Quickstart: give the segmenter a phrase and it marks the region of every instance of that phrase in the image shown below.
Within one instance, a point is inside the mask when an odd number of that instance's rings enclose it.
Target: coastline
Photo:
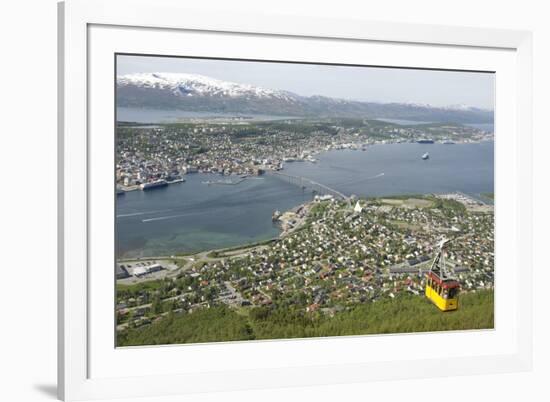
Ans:
[[[308,226],[308,218],[313,206],[320,203],[319,198],[308,202],[297,205],[281,213],[279,217],[272,222],[280,228],[279,236],[234,246],[200,250],[192,252],[176,252],[169,255],[163,255],[140,257],[126,257],[116,259],[117,264],[136,262],[181,260],[190,259],[194,263],[199,262],[201,257],[206,257],[210,260],[220,260],[246,254],[257,249],[281,240]],[[375,202],[382,201],[388,203],[395,201],[402,201],[435,198],[458,200],[474,212],[489,212],[494,207],[478,197],[458,191],[450,193],[407,194],[377,197],[353,198],[350,208],[357,202]],[[144,282],[159,279],[157,276],[143,278],[136,282]],[[337,201],[329,198],[328,202],[342,203],[347,201]],[[288,221],[296,221],[290,226]]]
[[[242,174],[223,175],[218,172],[206,173],[200,172],[187,174],[185,186],[168,186],[162,191],[156,189],[144,194],[133,194],[129,197],[118,197],[117,203],[121,216],[128,216],[116,222],[123,245],[120,255],[125,258],[144,256],[168,255],[179,250],[195,252],[242,245],[257,240],[275,239],[284,231],[272,225],[271,216],[275,210],[288,211],[311,199],[313,189],[308,182],[306,190],[294,182],[289,188],[287,177],[274,179],[271,171],[266,171],[263,176],[250,176],[236,185],[213,185],[209,188],[203,181],[236,181]],[[478,165],[477,160],[486,160],[483,155],[492,153],[494,142],[486,142],[486,145],[468,144],[451,147],[436,143],[437,151],[431,152],[435,159],[426,163],[420,160],[419,153],[434,145],[396,144],[376,144],[378,148],[365,151],[339,149],[319,152],[319,163],[289,162],[281,172],[305,177],[340,190],[347,196],[354,194],[364,197],[393,196],[419,193],[424,194],[437,194],[459,190],[475,197],[483,192],[492,191],[490,175],[486,177],[488,186],[460,186],[467,177],[457,180],[449,178],[450,187],[446,181],[447,173],[429,182],[422,179],[425,173],[441,171],[437,166],[448,165],[444,155],[476,155],[472,163]],[[245,225],[251,229],[239,229],[238,215],[251,216],[246,210],[239,212],[238,205],[245,201],[254,212],[254,219]],[[384,176],[374,174],[394,154],[404,162],[395,166],[394,171],[386,170]],[[454,159],[453,167],[472,166],[469,160],[461,156]],[[142,243],[129,243],[137,234],[147,241]],[[210,228],[203,231],[202,226],[200,219],[206,219]],[[195,218],[197,210],[210,216]],[[415,168],[415,174],[407,173],[409,165]],[[478,200],[491,204],[490,200],[479,197]],[[190,202],[183,202],[188,196],[192,197]],[[173,210],[162,215],[153,212],[164,212]],[[281,190],[284,198],[277,196]],[[257,201],[247,202],[247,197]],[[402,177],[400,182],[395,182],[396,178]],[[150,222],[143,226],[142,220]],[[201,194],[194,199],[192,194]]]
[[[418,326],[418,320],[409,320],[409,314],[392,315],[392,332],[453,329],[455,324],[441,322],[439,312],[424,298],[425,274],[432,260],[437,240],[442,235],[455,241],[446,262],[461,282],[461,307],[458,314],[467,314],[470,329],[477,328],[480,313],[485,319],[480,328],[492,328],[493,261],[490,256],[493,248],[492,236],[493,220],[492,208],[458,192],[447,194],[415,194],[366,198],[354,198],[352,203],[324,198],[304,203],[281,214],[293,214],[289,220],[302,213],[303,222],[277,238],[233,247],[167,256],[117,260],[117,276],[121,267],[134,275],[116,280],[117,345],[149,343],[142,335],[162,330],[168,325],[191,327],[200,322],[217,322],[217,313],[233,322],[244,319],[254,331],[253,339],[281,338],[261,329],[265,322],[271,328],[285,328],[285,337],[301,337],[301,332],[285,325],[278,317],[289,316],[313,324],[319,336],[330,334],[329,328],[316,326],[336,319],[349,325],[372,309],[382,309],[377,316],[391,306],[399,310],[411,305],[427,317],[432,315],[435,320],[429,327]],[[376,333],[382,331],[375,320],[349,333]],[[232,332],[207,341],[237,340]],[[462,216],[467,227],[457,228],[453,217]],[[198,341],[183,337],[168,343],[185,343]],[[427,216],[438,221],[425,226]],[[489,254],[480,261],[479,252]],[[359,239],[359,233],[367,237]]]
[[[371,147],[379,145],[420,144],[418,139],[408,141],[398,140],[377,140],[367,143],[362,142],[341,144],[337,144],[319,149],[316,148],[303,150],[303,154],[307,156],[300,158],[288,157],[284,157],[280,167],[275,169],[273,166],[261,166],[261,170],[267,172],[285,171],[285,164],[292,163],[318,163],[318,157],[332,151],[366,151]],[[213,170],[198,169],[196,172],[185,174],[188,175],[197,173],[218,175],[221,177],[232,178],[237,177],[241,179],[236,182],[226,183],[221,180],[218,182],[205,182],[205,184],[227,184],[236,185],[249,178],[254,176],[254,175],[235,172],[228,174]],[[427,145],[455,145],[480,144],[490,142],[494,142],[494,137],[477,140],[457,140],[450,143],[443,140],[435,140],[431,143],[424,144]],[[140,185],[125,186],[118,183],[116,185],[117,189],[126,192],[141,190]],[[182,178],[165,182],[169,185],[180,183],[185,183],[185,178]],[[255,176],[260,176],[265,173],[259,173]]]

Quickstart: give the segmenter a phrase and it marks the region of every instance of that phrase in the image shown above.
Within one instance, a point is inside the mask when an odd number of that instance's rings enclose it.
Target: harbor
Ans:
[[[185,181],[152,191],[133,191],[117,198],[118,255],[128,257],[166,255],[179,252],[191,252],[237,246],[278,237],[283,229],[272,221],[274,211],[285,212],[314,199],[315,195],[331,194],[310,183],[317,183],[339,192],[344,196],[372,197],[405,194],[439,194],[460,192],[478,198],[481,193],[493,191],[493,142],[474,144],[456,144],[451,147],[443,144],[391,144],[370,146],[368,152],[358,152],[354,150],[335,150],[319,153],[316,157],[318,163],[286,163],[282,171],[244,178],[237,175],[224,176],[210,173],[185,174]],[[239,181],[238,185],[207,185],[203,182]],[[430,159],[424,162],[419,156],[430,149]],[[300,181],[300,177],[309,180],[305,186]],[[283,175],[296,177],[291,181]]]

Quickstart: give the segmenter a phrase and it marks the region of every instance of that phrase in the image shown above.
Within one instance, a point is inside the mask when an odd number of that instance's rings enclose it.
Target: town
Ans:
[[[269,241],[230,249],[206,251],[201,253],[117,261],[117,333],[122,336],[129,330],[145,327],[160,321],[168,315],[187,315],[221,305],[240,312],[260,308],[300,311],[303,315],[317,314],[332,317],[357,305],[396,298],[403,293],[421,297],[425,284],[425,273],[429,270],[438,240],[446,238],[451,240],[446,253],[450,270],[460,282],[463,293],[492,290],[494,286],[494,220],[493,207],[461,193],[452,193],[364,199],[353,197],[342,201],[329,195],[317,195],[314,200],[273,217],[283,230],[280,237]]]
[[[258,175],[268,171],[283,170],[285,162],[296,161],[316,162],[315,154],[332,149],[349,149],[364,150],[371,145],[381,143],[420,142],[439,142],[449,144],[464,142],[479,142],[493,139],[493,134],[467,126],[439,123],[403,126],[378,120],[343,119],[255,121],[241,120],[218,120],[212,119],[160,125],[140,125],[119,123],[117,128],[116,161],[116,180],[118,193],[139,189],[146,189],[151,186],[183,181],[186,174],[199,172],[241,176]]]

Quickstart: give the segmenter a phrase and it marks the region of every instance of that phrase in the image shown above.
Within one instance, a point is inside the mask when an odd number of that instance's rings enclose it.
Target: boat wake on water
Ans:
[[[169,210],[160,210],[150,211],[140,212],[125,214],[116,215],[116,218],[131,217],[136,216],[140,216],[150,214],[160,213],[164,212],[168,212],[171,210],[167,209]]]
[[[152,222],[157,221],[165,220],[174,219],[182,217],[198,215],[202,215],[212,213],[209,211],[205,211],[201,212],[193,212],[182,214],[173,215],[167,216],[156,217],[152,218],[142,219],[142,223]]]

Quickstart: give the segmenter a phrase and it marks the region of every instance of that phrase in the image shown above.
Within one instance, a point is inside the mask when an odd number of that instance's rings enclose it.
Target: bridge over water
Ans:
[[[336,199],[340,199],[346,201],[350,201],[349,197],[335,189],[323,184],[301,176],[296,176],[284,173],[277,171],[271,171],[270,173],[288,181],[290,183],[299,186],[304,189],[308,188],[315,192],[319,194],[325,194],[332,195]]]

